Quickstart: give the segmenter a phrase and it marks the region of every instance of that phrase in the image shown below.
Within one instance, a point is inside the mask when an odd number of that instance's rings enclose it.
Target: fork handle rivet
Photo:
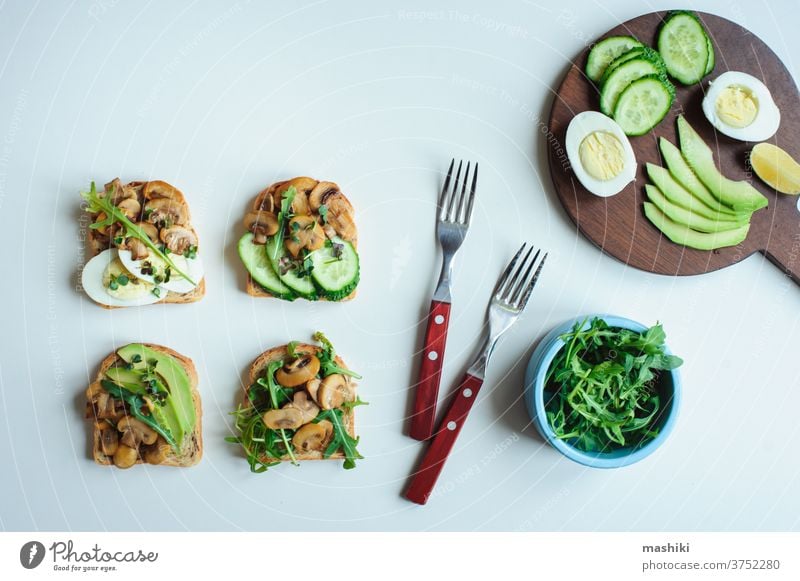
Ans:
[[[438,359],[438,354],[436,351],[432,351],[428,353],[428,358],[432,361],[434,361]]]
[[[471,397],[473,393],[471,389],[469,388],[467,388],[462,391],[463,396],[467,398]]]
[[[438,325],[444,324],[443,323],[445,319],[442,315],[436,315],[434,319],[434,322]]]
[[[455,430],[457,426],[456,422],[452,421],[449,421],[446,426],[449,431],[453,431]]]

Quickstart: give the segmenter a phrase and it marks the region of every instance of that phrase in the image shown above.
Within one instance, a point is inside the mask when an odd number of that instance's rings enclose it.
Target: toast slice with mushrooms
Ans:
[[[262,190],[256,197],[242,222],[247,233],[239,242],[239,253],[248,272],[246,291],[250,296],[279,298],[290,300],[297,298],[313,300],[344,301],[354,299],[360,276],[357,249],[358,238],[353,206],[336,183],[305,177],[297,177],[290,180],[277,182]]]
[[[198,376],[192,360],[166,347],[153,344],[129,344],[108,355],[102,362],[93,382],[87,388],[86,418],[93,422],[91,438],[93,458],[97,464],[127,468],[142,463],[179,467],[193,466],[201,460],[203,452],[202,431],[202,408],[198,385]]]
[[[252,472],[261,472],[278,463],[325,459],[342,460],[346,469],[355,467],[355,460],[362,458],[356,448],[358,441],[355,431],[354,407],[366,404],[357,396],[355,380],[362,377],[349,369],[322,332],[313,336],[321,345],[292,342],[286,345],[270,349],[256,358],[249,368],[249,385],[243,392],[241,403],[234,413],[237,435],[226,440],[242,445]]]
[[[105,308],[117,308],[156,303],[189,303],[198,301],[205,295],[205,283],[202,262],[199,257],[199,237],[191,221],[190,210],[184,195],[180,190],[164,181],[136,181],[124,184],[117,178],[105,185],[102,192],[97,191],[93,183],[90,191],[82,193],[91,222],[86,235],[87,248],[91,258],[84,267],[81,278],[83,288],[91,299]]]

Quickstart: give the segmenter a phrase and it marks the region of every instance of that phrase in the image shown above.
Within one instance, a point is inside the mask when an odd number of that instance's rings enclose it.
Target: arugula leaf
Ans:
[[[343,417],[343,413],[341,409],[323,410],[317,417],[317,421],[326,420],[331,422],[333,426],[333,436],[329,445],[322,455],[326,458],[341,449],[345,456],[345,460],[343,465],[344,469],[352,469],[356,467],[355,460],[364,458],[359,453],[356,448],[360,438],[353,438],[347,431],[344,425]]]
[[[281,199],[280,210],[277,217],[279,225],[278,230],[275,236],[282,237],[284,233],[286,222],[291,212],[291,206],[297,193],[295,186],[290,186],[283,194]],[[278,255],[281,244],[276,243],[274,247],[272,259],[277,260]]]
[[[297,355],[296,348],[299,343],[298,341],[290,341],[287,345],[287,352],[289,356],[293,359],[297,357]]]
[[[336,355],[335,350],[332,344],[328,339],[321,331],[317,331],[312,338],[322,344],[322,351],[317,354],[320,361],[320,374],[324,377],[333,374],[338,374],[347,375],[358,379],[362,379],[361,375],[348,369],[344,369],[335,362]]]
[[[658,382],[662,371],[674,369],[684,363],[680,357],[666,354],[664,344],[666,337],[662,326],[658,324],[641,333],[624,329],[612,328],[602,319],[596,318],[587,324],[585,320],[576,324],[571,331],[561,336],[565,344],[553,360],[545,378],[546,416],[558,439],[573,440],[576,446],[586,451],[611,450],[626,446],[641,446],[658,434],[655,426],[663,411],[658,390]]]
[[[142,229],[134,223],[106,197],[99,196],[96,187],[95,182],[91,182],[90,192],[80,192],[87,205],[86,210],[91,213],[97,213],[102,212],[106,214],[106,219],[98,221],[90,225],[91,230],[109,226],[115,223],[119,223],[125,228],[125,237],[134,237],[143,243],[170,267],[193,285],[198,284],[176,266],[171,259],[156,246]]]

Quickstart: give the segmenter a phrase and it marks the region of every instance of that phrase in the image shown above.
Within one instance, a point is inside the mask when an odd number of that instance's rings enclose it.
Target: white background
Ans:
[[[583,45],[623,20],[673,3],[609,2],[292,3],[25,2],[0,2],[0,246],[3,250],[0,373],[0,529],[221,530],[789,530],[800,527],[800,465],[796,460],[800,290],[761,256],[704,277],[673,279],[642,273],[605,256],[577,233],[552,193],[539,119],[547,120],[553,89]],[[649,324],[663,320],[671,349],[684,357],[684,408],[673,436],[655,455],[632,467],[613,471],[588,470],[562,458],[535,434],[521,400],[523,367],[537,338],[562,320],[590,312],[611,312]],[[445,388],[459,378],[479,338],[488,294],[503,265],[524,239],[547,248],[552,255],[525,317],[506,335],[491,364],[487,383],[439,482],[439,493],[422,509],[400,496],[424,446],[404,435],[421,334],[439,263],[434,236],[434,206],[443,171],[452,156],[481,162],[475,221],[455,265],[454,303],[444,377]],[[363,373],[362,395],[372,405],[359,409],[360,450],[367,458],[352,472],[331,461],[252,476],[236,448],[223,442],[243,375],[252,359],[271,346],[309,337],[318,328],[327,332],[351,367]],[[114,178],[167,180],[185,190],[194,214],[207,267],[208,296],[200,303],[104,311],[73,290],[83,251],[78,228],[80,188]],[[302,174],[337,181],[357,206],[363,273],[358,299],[348,304],[285,303],[246,296],[235,245],[245,207],[264,185]],[[201,465],[187,470],[140,467],[124,472],[97,466],[90,460],[82,392],[103,356],[131,340],[163,343],[194,359],[201,377],[205,454]],[[733,19],[765,39],[798,78],[792,55],[800,54],[794,1],[702,2],[692,6]]]

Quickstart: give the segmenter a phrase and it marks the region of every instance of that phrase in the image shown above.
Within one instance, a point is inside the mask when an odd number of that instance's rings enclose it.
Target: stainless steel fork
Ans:
[[[425,440],[432,436],[440,381],[443,365],[450,314],[451,300],[450,289],[453,257],[463,242],[471,220],[478,174],[478,163],[474,164],[472,174],[470,161],[464,166],[460,160],[454,181],[452,173],[456,162],[453,158],[443,186],[438,205],[437,234],[443,257],[440,278],[432,300],[428,318],[419,379],[416,388],[414,406],[409,433],[414,439]]]
[[[455,394],[448,410],[423,459],[419,469],[413,476],[405,495],[410,500],[419,504],[426,503],[434,487],[446,460],[475,401],[484,381],[487,365],[499,337],[515,323],[526,306],[542,270],[547,254],[533,248],[523,244],[501,276],[494,291],[488,310],[488,332],[478,353]]]

